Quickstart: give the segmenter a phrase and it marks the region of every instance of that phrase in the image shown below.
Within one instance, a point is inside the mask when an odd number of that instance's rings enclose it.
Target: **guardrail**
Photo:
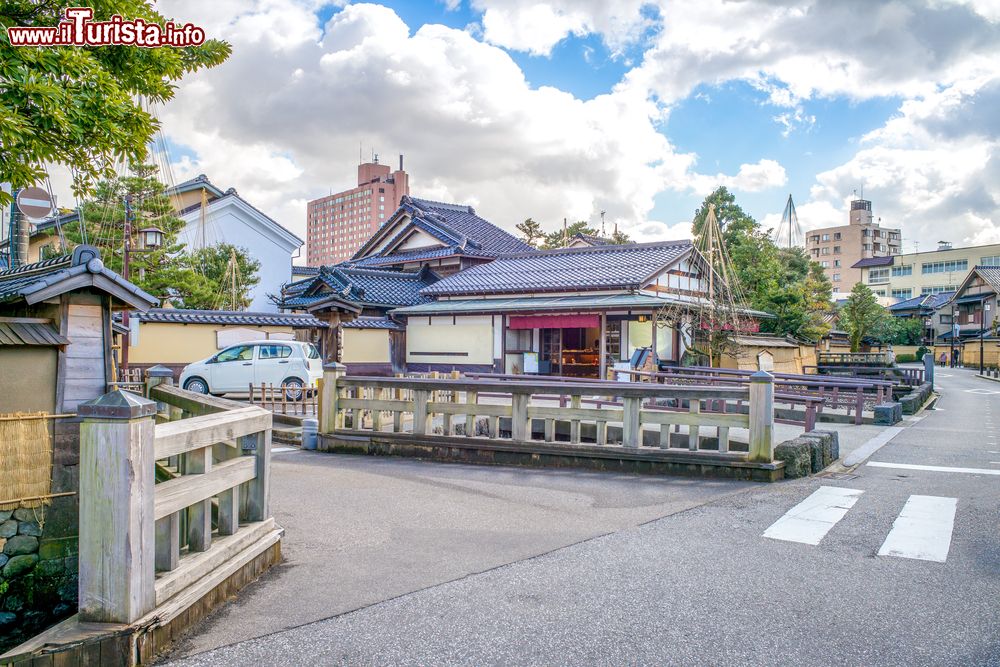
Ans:
[[[855,425],[862,424],[864,411],[873,411],[875,405],[891,399],[893,383],[876,380],[846,380],[789,374],[775,374],[776,396],[784,396],[789,404],[803,404],[807,398],[819,401],[815,409],[819,415],[826,409],[844,409],[848,417],[853,416]],[[729,369],[711,369],[710,374],[701,374],[697,371],[708,373],[709,369],[686,367],[653,372],[639,371],[622,371],[638,377],[646,377],[652,380],[683,384],[694,383],[704,385],[742,385],[748,382],[752,372]]]
[[[820,365],[887,365],[887,357],[886,353],[870,353],[852,352],[840,353],[822,352],[817,355],[817,363]]]
[[[78,406],[81,423],[79,577],[79,620],[103,623],[133,623],[156,610],[157,621],[176,617],[239,568],[274,546],[282,534],[270,515],[268,497],[272,414],[264,409],[197,394],[170,386],[169,369],[164,375],[148,379],[148,399],[120,389]],[[157,471],[169,471],[157,484]],[[158,415],[156,400],[166,407]]]
[[[790,410],[775,411],[775,423],[803,425],[805,433],[815,430],[818,415],[822,410],[825,400],[821,397],[778,391],[780,384],[775,380],[774,402],[776,406],[780,404],[789,406]],[[533,384],[539,380],[537,376],[517,374],[470,373],[464,376],[471,379],[494,379],[510,382],[528,382]],[[618,382],[566,377],[545,377],[547,381],[571,384],[583,382],[600,383],[606,386],[608,394],[614,394]],[[706,412],[738,412],[743,410],[743,401],[737,401],[733,407],[724,400],[706,401]],[[716,377],[705,376],[699,384],[706,386],[713,386],[718,384],[745,385],[749,383],[749,372],[745,381],[734,378],[723,378],[720,382]],[[582,399],[584,404],[591,403],[599,407],[603,405],[612,405],[621,406],[620,402],[605,398]],[[542,395],[538,398],[548,398],[560,401],[560,405],[564,407],[571,394],[567,389],[561,393],[552,395]],[[619,373],[628,373],[638,378],[641,383],[644,378],[654,379],[658,374],[654,372],[632,371],[615,371]],[[649,408],[667,411],[676,411],[680,409],[668,406],[654,405]],[[802,408],[801,414],[796,412],[795,408]],[[663,383],[680,385],[683,383]]]
[[[816,371],[815,375],[822,377],[839,377],[873,381],[879,381],[890,382],[897,385],[918,386],[923,383],[925,372],[924,368],[890,366],[892,367],[859,366],[818,365],[820,366],[807,366],[803,369],[812,369]]]
[[[607,445],[608,424],[621,424],[622,447],[629,449],[643,447],[643,425],[659,428],[659,448],[759,462],[773,462],[774,386],[772,377],[764,372],[751,378],[749,386],[728,388],[658,386],[640,383],[575,382],[571,383],[533,378],[530,383],[496,379],[425,379],[346,376],[341,366],[335,366],[325,372],[320,432],[350,436],[387,432],[423,436],[432,434],[436,416],[440,416],[442,436],[446,439],[476,439],[476,420],[485,416],[487,423],[485,438],[529,445],[535,439],[532,421],[543,421],[541,441],[554,442],[557,423],[568,423],[569,444],[581,444],[582,424],[593,424],[597,445]],[[749,432],[749,452],[730,452],[730,428],[746,428]],[[689,434],[684,448],[673,447],[670,426],[687,426]],[[709,429],[714,430],[716,448],[703,447],[702,435]],[[739,402],[748,404],[747,412],[728,412],[726,405]],[[506,434],[501,432],[501,419],[509,419],[510,427]],[[404,414],[413,415],[409,431],[405,431]],[[601,407],[584,407],[585,402],[601,403]],[[568,397],[565,401],[552,399],[562,394]],[[456,427],[462,423],[461,435]]]

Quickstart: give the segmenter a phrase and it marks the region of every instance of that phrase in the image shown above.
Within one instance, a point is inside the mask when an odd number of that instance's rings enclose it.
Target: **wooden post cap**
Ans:
[[[763,383],[773,383],[774,379],[773,375],[765,371],[758,371],[750,375],[749,380],[750,382]]]
[[[146,370],[146,377],[173,377],[173,371],[169,368],[162,365],[156,365]]]
[[[333,371],[337,370],[346,372],[346,367],[344,364],[337,362],[328,362],[323,365],[323,371]]]
[[[78,405],[77,414],[81,417],[87,417],[105,419],[136,419],[156,415],[156,403],[139,395],[119,389]]]

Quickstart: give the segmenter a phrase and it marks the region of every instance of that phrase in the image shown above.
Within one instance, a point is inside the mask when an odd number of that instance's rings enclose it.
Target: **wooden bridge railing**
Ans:
[[[580,382],[571,384],[535,378],[531,383],[511,382],[498,379],[424,379],[345,376],[342,366],[329,365],[325,373],[320,429],[322,433],[369,434],[388,430],[395,433],[405,432],[404,414],[413,415],[409,433],[420,436],[433,434],[436,415],[441,417],[441,435],[447,438],[474,438],[477,417],[487,418],[487,439],[506,439],[500,429],[500,419],[510,419],[509,442],[529,443],[534,439],[532,420],[542,420],[544,441],[555,441],[556,422],[569,423],[570,444],[581,444],[582,423],[592,423],[595,427],[597,445],[606,445],[608,423],[621,423],[623,448],[637,448],[643,445],[642,429],[644,425],[660,427],[660,448],[670,448],[670,426],[688,426],[687,450],[694,453],[729,452],[729,428],[749,429],[749,453],[731,452],[734,457],[760,462],[773,461],[774,388],[772,376],[760,372],[744,387],[675,387],[633,383]],[[708,427],[716,430],[718,449],[702,450],[700,436]],[[748,413],[724,411],[726,403],[742,401],[749,404]],[[603,407],[584,407],[585,400],[601,400]],[[560,394],[569,394],[569,405],[551,398]],[[701,409],[721,405],[723,411],[711,412]],[[456,426],[464,422],[463,434],[459,435]],[[370,410],[370,423],[362,417]],[[480,401],[487,394],[491,402]]]
[[[852,378],[862,380],[889,382],[896,385],[917,386],[924,382],[925,369],[916,367],[896,367],[825,365],[808,366],[804,368],[815,370],[816,375],[820,377],[837,378]]]
[[[817,363],[820,365],[841,365],[854,366],[863,365],[870,366],[887,365],[887,354],[881,352],[877,353],[845,352],[836,353],[826,352],[822,352],[817,355]]]
[[[280,539],[281,530],[275,526],[269,510],[268,497],[272,414],[264,409],[192,393],[170,385],[168,369],[164,375],[149,377],[147,398],[120,389],[79,406],[81,429],[79,577],[80,621],[132,623],[164,605],[190,605],[205,593],[205,586],[267,550]],[[157,400],[166,408],[159,414]]]

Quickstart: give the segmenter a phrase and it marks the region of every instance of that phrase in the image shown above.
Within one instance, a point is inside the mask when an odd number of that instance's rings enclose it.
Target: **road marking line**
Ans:
[[[909,464],[878,462],[868,462],[866,466],[914,470],[961,473],[997,475],[1000,475],[1000,471],[996,470],[975,468],[953,467],[936,466]]]
[[[911,495],[896,519],[890,532],[878,552],[879,556],[891,556],[945,563],[949,551],[958,499],[953,498],[917,495]]]
[[[864,491],[862,490],[835,487],[821,486],[808,497],[783,515],[764,532],[763,536],[773,539],[817,545],[835,524],[843,518]]]
[[[272,447],[271,452],[274,453],[278,453],[297,450],[299,448],[293,447]]]
[[[866,459],[900,433],[904,429],[901,427],[887,427],[880,433],[844,458],[843,464],[848,467],[855,465]]]

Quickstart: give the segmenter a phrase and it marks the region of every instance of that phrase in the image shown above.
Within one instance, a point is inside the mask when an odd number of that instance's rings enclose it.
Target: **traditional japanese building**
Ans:
[[[447,277],[422,290],[421,295],[435,298],[431,302],[394,309],[392,317],[406,321],[406,366],[409,371],[446,370],[545,374],[605,378],[609,369],[627,367],[636,351],[648,350],[656,363],[680,364],[690,343],[690,330],[685,333],[661,317],[664,312],[676,313],[710,306],[707,262],[688,240],[653,243],[571,248],[508,255]],[[750,316],[767,316],[753,311]]]
[[[499,256],[533,251],[532,247],[509,233],[477,215],[471,206],[435,202],[404,196],[397,210],[386,222],[354,255],[347,263],[359,267],[405,270],[414,270],[427,266],[440,276],[446,276],[477,265],[489,262]]]

